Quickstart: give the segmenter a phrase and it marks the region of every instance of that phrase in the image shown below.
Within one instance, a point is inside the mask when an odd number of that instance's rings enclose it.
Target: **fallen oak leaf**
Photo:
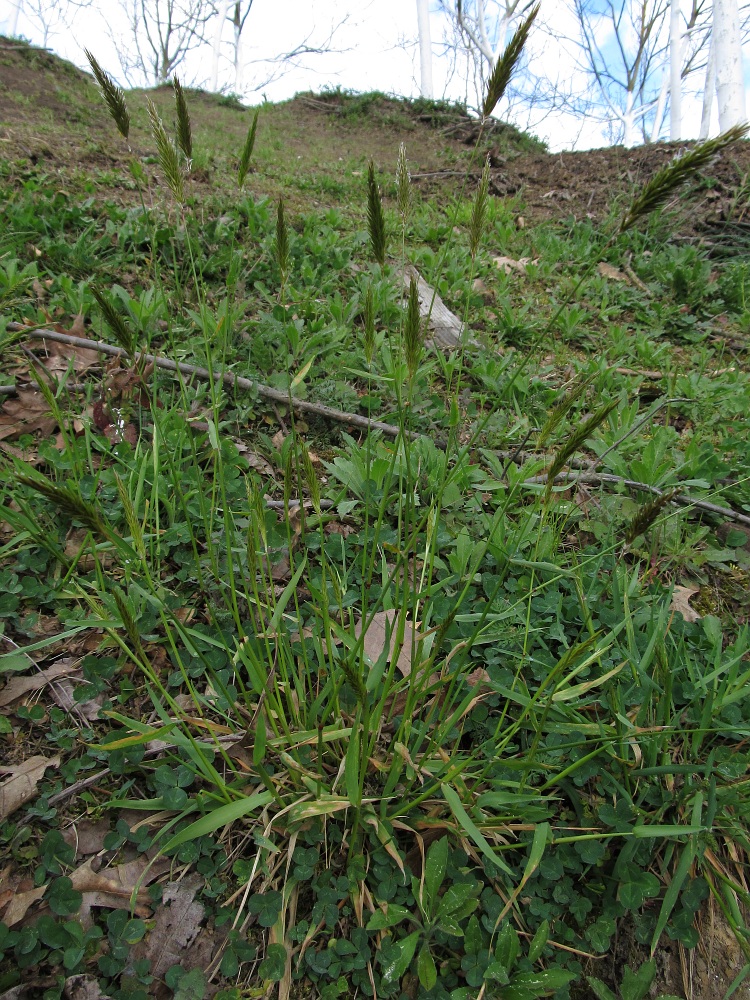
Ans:
[[[22,764],[16,767],[1,767],[0,771],[11,774],[0,786],[0,821],[4,819],[38,794],[37,785],[42,779],[47,768],[60,766],[60,755],[48,758],[38,755],[30,758]]]
[[[32,434],[38,431],[45,438],[51,436],[57,426],[57,420],[52,414],[48,404],[41,393],[34,390],[18,390],[16,396],[5,401],[0,409],[0,440],[13,439],[25,434]]]
[[[7,927],[11,928],[23,920],[31,906],[43,897],[48,887],[47,883],[37,888],[31,890],[15,893],[4,911],[2,915],[2,921]]]
[[[18,700],[30,692],[38,690],[53,682],[78,670],[78,661],[71,658],[64,658],[46,669],[33,674],[21,676],[13,676],[0,691],[0,707],[5,707]]]
[[[674,586],[670,610],[681,614],[685,622],[692,623],[698,621],[702,617],[689,603],[691,597],[699,592],[699,588],[682,586]]]

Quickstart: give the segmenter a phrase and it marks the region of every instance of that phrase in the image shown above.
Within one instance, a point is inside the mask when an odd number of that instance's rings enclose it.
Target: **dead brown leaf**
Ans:
[[[76,688],[85,682],[82,673],[77,673],[64,678],[53,685],[51,692],[52,698],[59,707],[70,714],[74,714],[85,721],[92,722],[98,720],[101,709],[105,699],[105,695],[101,694],[93,698],[76,702],[75,695]]]
[[[111,1000],[110,996],[102,993],[99,984],[95,978],[85,975],[75,975],[66,979],[63,989],[63,1000]]]
[[[397,626],[398,612],[394,610],[387,610],[376,613],[367,628],[363,643],[364,654],[374,663],[378,660],[389,640],[389,661],[393,657],[397,639]],[[413,631],[411,624],[406,622],[404,628],[404,641],[399,653],[396,665],[403,677],[408,677],[411,671],[411,654]],[[358,639],[362,633],[362,619],[355,624],[355,635]]]
[[[37,785],[42,780],[45,770],[49,767],[60,767],[60,756],[48,758],[38,755],[30,758],[21,765],[16,767],[0,767],[1,772],[11,775],[0,786],[0,821],[4,819],[25,803],[37,796]]]
[[[161,906],[156,910],[154,926],[149,935],[137,944],[132,951],[132,961],[147,959],[151,962],[151,974],[157,979],[162,978],[170,967],[176,964],[185,965],[185,952],[200,933],[205,908],[193,898],[202,880],[198,877],[191,877],[181,882],[172,882],[165,887]]]
[[[140,917],[150,916],[150,899],[147,889],[148,884],[170,867],[167,859],[161,859],[147,869],[148,863],[147,859],[139,858],[124,864],[105,868],[97,871],[98,858],[90,858],[71,874],[72,887],[82,893],[82,903],[79,913],[80,920],[87,925],[91,922],[90,912],[92,908],[120,909],[118,908],[130,908],[136,885],[138,889],[135,899],[134,912]]]
[[[83,819],[62,830],[62,837],[67,844],[74,849],[78,858],[97,854],[104,850],[103,840],[112,829],[108,818],[102,818],[98,820],[91,820]]]
[[[691,607],[689,602],[691,597],[699,592],[699,588],[680,586],[675,586],[673,592],[672,601],[669,609],[675,612],[679,612],[685,621],[690,623],[700,620],[701,615]]]
[[[71,658],[64,658],[44,670],[32,674],[12,677],[0,691],[0,707],[4,707],[21,698],[30,692],[36,691],[57,680],[74,672],[78,669],[78,660]]]
[[[256,470],[262,475],[272,475],[273,470],[269,463],[261,456],[252,451],[245,443],[237,439],[233,439],[239,453],[245,458],[251,468]]]
[[[12,927],[21,922],[25,917],[28,911],[33,904],[42,898],[47,888],[46,884],[40,887],[26,891],[16,892],[10,900],[2,916],[2,920],[8,927]]]
[[[527,265],[531,263],[536,263],[530,259],[532,258],[524,257],[518,260],[505,256],[497,256],[492,259],[496,267],[508,274],[515,272],[525,275]]]
[[[597,269],[600,275],[608,279],[626,283],[630,283],[628,276],[623,272],[609,264],[605,262],[600,262]]]
[[[11,439],[27,434],[40,433],[42,437],[49,437],[57,426],[57,422],[51,413],[49,407],[42,394],[33,390],[19,390],[14,398],[7,399],[0,409],[0,440]]]

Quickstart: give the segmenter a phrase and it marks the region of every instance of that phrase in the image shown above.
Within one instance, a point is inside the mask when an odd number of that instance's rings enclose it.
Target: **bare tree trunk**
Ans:
[[[11,14],[8,30],[8,37],[14,37],[17,35],[18,27],[18,22],[23,2],[23,0],[15,0],[15,4]]]
[[[434,97],[432,73],[432,53],[429,8],[429,0],[416,0],[417,7],[420,62],[421,96],[431,99]]]
[[[739,13],[737,0],[713,0],[713,34],[716,74],[716,87],[719,109],[719,127],[722,132],[746,120],[746,112]]]
[[[671,0],[670,9],[669,49],[670,55],[670,141],[677,141],[681,137],[682,123],[682,105],[681,101],[682,93],[682,58],[683,50],[680,17],[681,12],[679,0]]]
[[[219,65],[222,33],[225,19],[227,15],[231,0],[222,0],[217,11],[217,22],[212,45],[212,67],[210,87],[212,92],[218,92]]]
[[[653,122],[649,142],[655,142],[658,140],[663,118],[667,95],[669,91],[670,81],[670,76],[665,65],[662,71],[662,79]]]
[[[237,94],[242,94],[243,80],[242,45],[242,30],[244,23],[241,17],[241,4],[236,2],[233,22],[234,30],[234,66],[235,80],[234,89]]]
[[[709,44],[709,49],[706,67],[706,75],[703,98],[701,122],[699,136],[699,140],[705,140],[709,136],[711,113],[716,87],[715,49],[714,40],[712,34]]]

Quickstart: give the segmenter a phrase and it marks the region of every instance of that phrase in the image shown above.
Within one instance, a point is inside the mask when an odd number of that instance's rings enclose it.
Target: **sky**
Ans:
[[[379,90],[408,97],[420,94],[418,65],[416,0],[255,0],[246,29],[244,83],[260,89],[247,92],[247,103],[257,103],[263,96],[272,101],[284,100],[298,91],[338,86],[356,91]],[[83,48],[90,48],[104,68],[125,85],[117,53],[127,38],[127,20],[120,7],[121,0],[95,0],[91,7],[77,14],[69,31],[62,23],[54,24],[45,44],[69,60],[87,69]],[[548,142],[552,151],[574,148],[592,148],[608,144],[607,133],[597,121],[559,111],[552,115],[534,111],[510,117],[513,122]],[[561,80],[575,88],[584,85],[584,78],[575,66],[571,47],[556,43],[546,33],[532,31],[526,50],[532,65],[555,66]],[[432,13],[434,96],[461,100],[467,97],[467,81],[459,74],[450,75],[449,61],[440,55],[444,23],[434,4]],[[308,39],[312,45],[327,37],[337,24],[332,53],[306,56],[299,66],[292,67],[277,79],[267,80],[277,67],[264,61]],[[192,55],[178,71],[183,84],[206,84],[210,77],[211,50],[210,43]],[[557,39],[572,34],[573,24],[560,0],[544,0],[543,13]],[[41,0],[22,0],[17,33],[40,45],[45,41],[38,21],[33,18],[33,9]],[[695,99],[684,98],[685,137],[697,135],[701,104]],[[234,80],[230,57],[231,25],[226,25],[220,80],[230,91]],[[0,33],[7,29],[17,0],[0,0]],[[612,42],[603,24],[598,41],[604,48]],[[474,94],[469,88],[469,104]]]

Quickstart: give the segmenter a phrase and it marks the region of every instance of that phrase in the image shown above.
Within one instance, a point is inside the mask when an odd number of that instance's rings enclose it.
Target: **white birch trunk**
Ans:
[[[682,64],[683,43],[680,20],[680,5],[679,0],[671,0],[670,11],[670,32],[669,39],[670,61],[670,141],[677,141],[681,138],[682,122],[682,80],[681,76]]]
[[[719,129],[723,132],[734,125],[746,121],[746,111],[739,13],[737,0],[713,0],[713,20],[712,35],[719,116]]]
[[[18,30],[18,22],[23,0],[16,0],[12,10],[7,32],[9,37],[13,37],[17,36]]]
[[[235,82],[234,87],[235,93],[242,95],[244,83],[243,76],[242,47],[241,26],[235,22],[234,29],[234,60]]]
[[[432,53],[429,11],[429,0],[416,0],[417,9],[420,62],[420,86],[421,96],[430,99],[434,97],[432,70]]]
[[[650,136],[650,142],[657,142],[661,129],[667,95],[669,91],[670,77],[665,64],[662,70],[662,78],[659,95],[657,102],[655,116]]]
[[[715,65],[715,50],[712,35],[709,42],[709,48],[706,67],[706,76],[703,95],[701,123],[700,127],[699,138],[702,141],[709,137],[712,108],[715,95],[716,80]]]
[[[630,90],[627,94],[626,106],[622,118],[624,128],[623,143],[624,147],[631,147],[633,144],[633,140],[635,120],[634,107],[634,93]]]
[[[219,66],[222,35],[225,20],[231,0],[222,0],[217,11],[217,21],[212,46],[212,64],[210,88],[212,92],[218,92]]]

